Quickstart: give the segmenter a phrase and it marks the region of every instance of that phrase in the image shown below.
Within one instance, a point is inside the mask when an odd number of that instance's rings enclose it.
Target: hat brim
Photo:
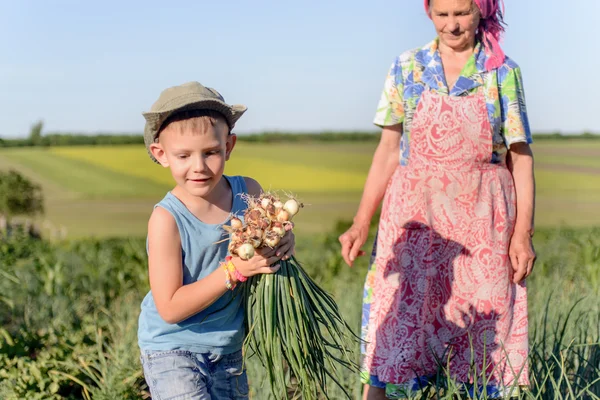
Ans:
[[[236,123],[248,108],[243,105],[230,105],[216,99],[204,99],[193,102],[187,103],[185,99],[179,98],[179,105],[183,101],[186,105],[177,107],[174,103],[172,108],[167,104],[164,110],[153,112],[146,112],[142,114],[146,121],[144,132],[144,139],[147,150],[150,157],[154,162],[159,163],[151,153],[150,146],[155,140],[159,130],[164,122],[171,116],[179,112],[190,110],[212,110],[218,112],[224,116],[228,124],[230,129],[233,129]],[[187,99],[189,101],[193,99]]]

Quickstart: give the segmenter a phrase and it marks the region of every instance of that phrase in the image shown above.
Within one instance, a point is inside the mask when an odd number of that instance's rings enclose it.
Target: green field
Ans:
[[[1,242],[0,251],[0,389],[1,400],[115,400],[139,400],[148,398],[137,348],[137,321],[140,303],[148,288],[145,242],[143,238],[80,240],[53,243],[13,234]],[[518,399],[524,400],[559,400],[600,399],[600,282],[598,272],[600,265],[600,228],[557,229],[539,229],[535,239],[539,259],[532,277],[528,279],[531,391]],[[321,240],[310,241],[307,236],[298,236],[298,256],[310,276],[332,294],[349,324],[359,331],[362,290],[368,259],[361,257],[353,268],[348,268],[340,258],[337,237],[344,228],[331,229]],[[271,399],[264,367],[252,356],[247,363],[252,399]],[[418,396],[413,399],[457,400],[450,391],[456,387],[441,368],[439,380],[429,389],[440,395],[432,397]],[[342,369],[337,377],[354,400],[362,398],[358,373]],[[330,399],[344,399],[342,392],[331,383]],[[487,395],[476,399],[487,400]]]
[[[0,149],[0,169],[15,168],[43,186],[46,201],[45,230],[66,227],[70,241],[39,240],[14,233],[0,240],[0,393],[0,399],[135,400],[148,398],[137,351],[137,322],[140,301],[149,289],[144,235],[151,208],[170,188],[169,172],[149,160],[142,146],[70,147]],[[538,196],[536,214],[538,230],[534,239],[538,258],[534,272],[528,280],[531,391],[520,398],[529,400],[600,399],[600,212],[600,141],[540,141],[534,145]],[[341,260],[337,238],[346,226],[335,221],[350,219],[355,212],[376,143],[331,143],[257,144],[241,142],[225,170],[229,175],[242,174],[257,178],[265,188],[292,190],[308,205],[297,222],[297,255],[312,278],[333,295],[347,321],[358,331],[367,257],[360,258],[352,269]],[[252,399],[270,399],[263,367],[250,357],[248,365]],[[361,386],[357,374],[344,370],[338,377],[353,399],[361,399]],[[441,369],[439,381],[427,390],[439,391],[439,399],[451,399],[453,384]],[[332,386],[331,399],[342,399],[342,393]],[[368,239],[372,243],[375,223]],[[105,236],[121,236],[110,240]]]
[[[0,151],[0,168],[16,168],[43,186],[47,207],[46,219],[56,226],[66,226],[71,237],[144,235],[148,216],[154,206],[171,187],[172,179],[168,170],[151,162],[142,146],[107,147],[72,147],[8,149]],[[337,219],[351,217],[358,203],[373,149],[373,144],[335,144],[263,145],[241,142],[226,167],[226,174],[251,176],[259,181],[265,189],[283,189],[297,194],[307,205],[299,231],[309,233],[327,231]]]
[[[143,235],[151,208],[172,187],[169,171],[151,162],[142,145],[118,146],[29,148],[0,149],[0,169],[15,168],[43,186],[46,203],[45,226],[64,227],[69,237]],[[254,176],[266,189],[282,189],[296,193],[308,206],[298,227],[300,233],[321,233],[327,231],[337,219],[351,219],[357,207],[376,143],[372,142],[327,142],[271,144],[239,142],[226,168],[226,174]],[[596,211],[600,203],[600,141],[543,140],[533,145],[536,163],[537,193],[536,226],[587,226],[600,225],[600,214]]]

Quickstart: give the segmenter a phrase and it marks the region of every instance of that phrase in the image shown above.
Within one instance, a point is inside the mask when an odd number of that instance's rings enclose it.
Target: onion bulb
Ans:
[[[232,232],[230,237],[231,241],[235,242],[239,242],[243,240],[244,233],[243,232],[241,229],[237,229]]]
[[[268,206],[272,203],[271,199],[268,197],[264,197],[261,201],[261,207],[266,210]]]
[[[270,219],[274,219],[276,216],[277,211],[274,206],[273,204],[269,204],[266,208],[267,217]]]
[[[269,218],[266,218],[266,217],[259,220],[256,225],[259,229],[264,230],[268,228],[271,222],[270,222]]]
[[[286,210],[282,209],[277,214],[277,221],[281,222],[285,222],[289,220],[290,219],[290,215],[289,214]]]
[[[278,200],[274,202],[273,205],[274,206],[276,211],[278,211],[282,209],[283,207],[283,203],[280,201]]]
[[[255,248],[257,248],[261,246],[262,239],[264,232],[259,229],[255,228],[250,230],[247,233],[250,244]]]
[[[280,222],[274,222],[270,230],[279,236],[282,237],[285,235],[285,229],[282,223]]]
[[[231,227],[235,230],[239,229],[243,227],[243,223],[242,222],[239,218],[236,217],[232,217],[230,221],[231,225]]]
[[[267,236],[264,240],[264,243],[268,246],[272,248],[274,248],[280,242],[281,238],[279,235],[275,234]]]
[[[255,255],[255,251],[253,246],[249,243],[243,243],[242,245],[237,248],[237,253],[242,260],[247,260],[251,258]]]
[[[283,206],[283,210],[287,211],[289,215],[290,219],[295,216],[298,212],[302,204],[298,203],[299,202],[294,199],[289,199]]]
[[[258,227],[254,226],[248,226],[246,229],[246,234],[251,237],[262,237],[264,233],[264,231]]]
[[[237,255],[237,250],[238,248],[237,243],[236,243],[232,241],[232,242],[229,243],[228,247],[228,251],[233,255]]]

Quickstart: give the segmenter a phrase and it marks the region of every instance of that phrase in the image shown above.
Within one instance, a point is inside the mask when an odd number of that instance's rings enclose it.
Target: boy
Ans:
[[[164,90],[149,112],[143,114],[146,120],[144,135],[146,147],[152,160],[169,169],[176,185],[154,209],[149,221],[147,243],[149,262],[150,291],[143,300],[139,320],[138,338],[145,378],[154,399],[248,399],[247,377],[242,365],[243,320],[244,314],[236,285],[251,275],[276,272],[279,267],[276,263],[291,256],[294,250],[294,235],[289,230],[276,249],[259,251],[252,259],[245,261],[236,256],[231,259],[234,269],[223,262],[228,254],[227,241],[223,242],[223,225],[234,215],[242,215],[246,207],[241,194],[260,195],[261,186],[252,178],[223,176],[224,166],[235,146],[236,136],[230,131],[246,109],[245,105],[227,105],[219,93],[194,81]]]

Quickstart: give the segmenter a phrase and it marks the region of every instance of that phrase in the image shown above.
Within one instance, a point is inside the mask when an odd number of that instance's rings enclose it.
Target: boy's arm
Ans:
[[[226,278],[224,268],[219,268],[205,278],[191,284],[183,285],[183,279],[180,236],[175,220],[169,212],[157,206],[151,215],[148,228],[149,268],[150,285],[153,297],[159,314],[165,322],[174,324],[184,320],[208,307],[224,294],[227,290],[225,282]],[[250,260],[242,261],[238,257],[235,261],[236,268],[245,276],[250,276],[260,273],[274,273],[279,267],[270,267],[285,255],[292,254],[294,247],[293,233],[289,232],[276,250],[261,252]],[[245,178],[249,195],[258,196],[262,191],[261,186],[253,178]]]
[[[227,291],[225,270],[220,267],[204,278],[191,284],[183,285],[183,279],[180,236],[175,220],[169,212],[160,207],[156,207],[150,219],[148,230],[149,268],[150,285],[152,293],[159,314],[166,323],[176,324],[205,309],[213,303]],[[258,274],[273,273],[280,268],[275,264],[281,257],[270,252],[266,254],[259,254],[245,262],[236,256],[233,263],[241,274],[248,277]],[[230,276],[231,282],[236,284],[235,277]]]
[[[159,314],[167,323],[177,323],[207,308],[227,291],[225,283],[225,273],[223,268],[219,268],[206,277],[192,284],[183,285],[183,277],[180,236],[175,220],[170,213],[161,207],[157,207],[153,212],[148,224],[149,270],[149,275],[151,291]]]

